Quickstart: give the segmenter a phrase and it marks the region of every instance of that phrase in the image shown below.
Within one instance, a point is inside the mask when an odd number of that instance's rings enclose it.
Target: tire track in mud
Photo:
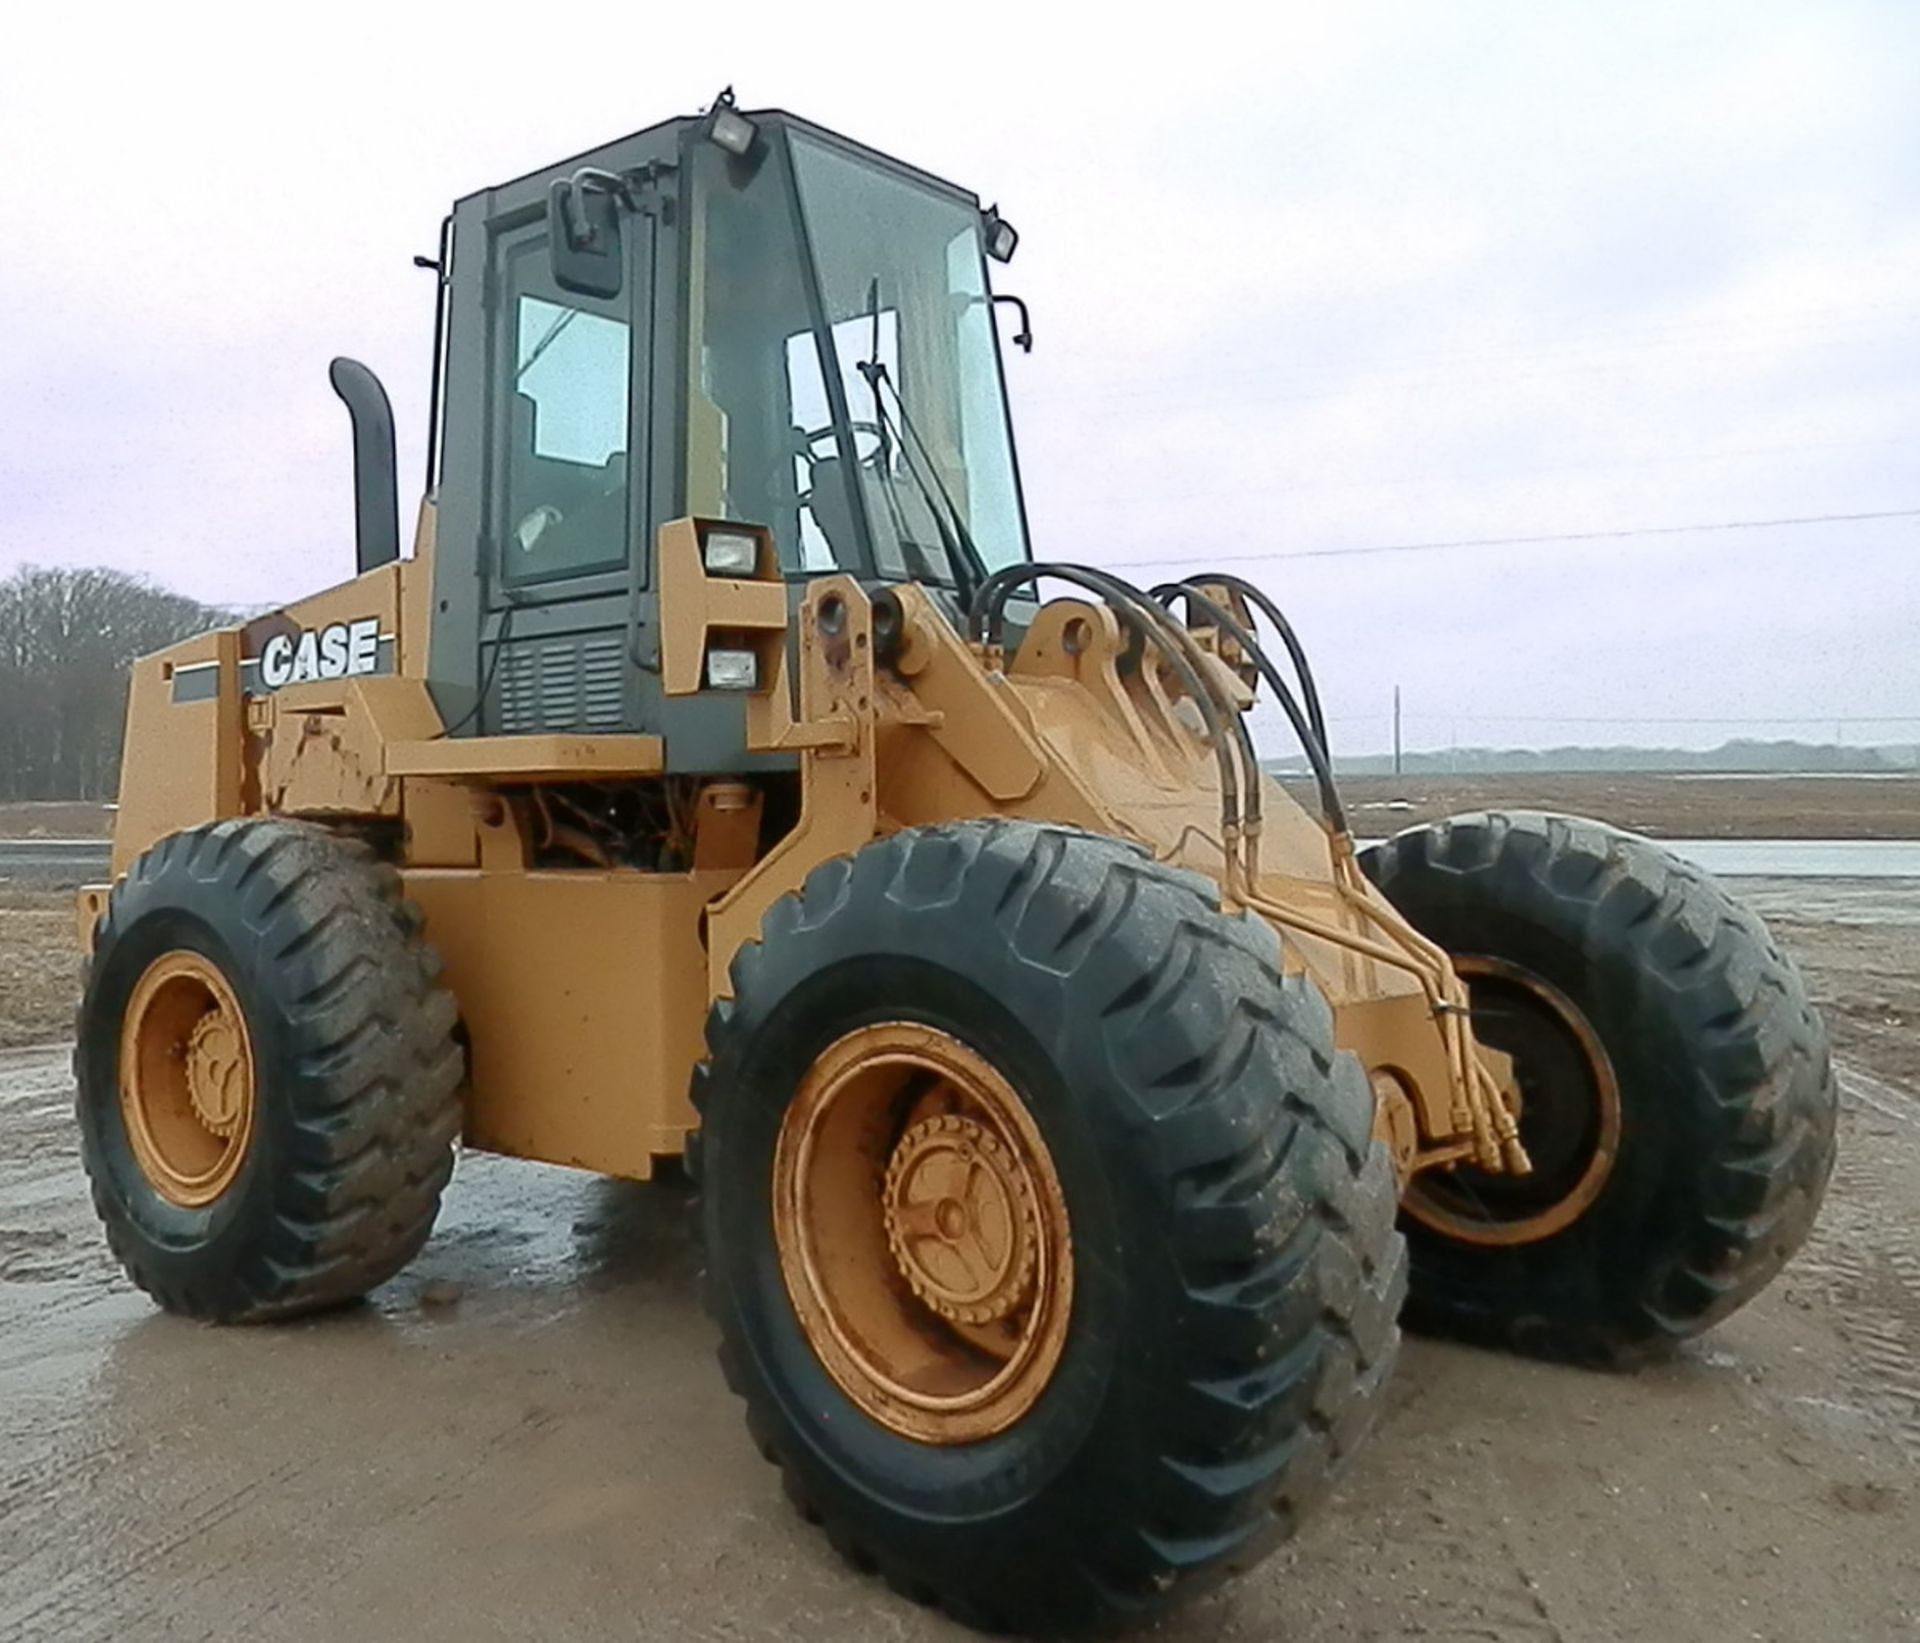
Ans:
[[[122,1584],[156,1566],[191,1562],[204,1565],[203,1547],[208,1537],[247,1507],[254,1495],[285,1485],[300,1473],[304,1463],[289,1462],[228,1489],[204,1490],[180,1504],[163,1535],[142,1534],[138,1498],[127,1491],[111,1494],[113,1513],[98,1525],[100,1546],[84,1550],[68,1547],[64,1556],[54,1552],[29,1553],[23,1571],[36,1578],[19,1580],[22,1570],[10,1570],[18,1585],[34,1593],[20,1608],[0,1612],[0,1636],[103,1640],[121,1635],[125,1610],[119,1601]],[[47,1544],[59,1548],[58,1533],[50,1533]],[[165,1624],[164,1612],[149,1617]]]
[[[1870,1415],[1909,1459],[1920,1460],[1920,1217],[1903,1214],[1904,1206],[1920,1204],[1920,1099],[1864,1070],[1843,1065],[1839,1073],[1846,1122],[1831,1184],[1816,1230],[1790,1270],[1799,1283],[1823,1293],[1832,1306],[1834,1328],[1849,1349],[1840,1362],[1842,1402]]]
[[[1417,1341],[1401,1367],[1381,1423],[1324,1509],[1308,1522],[1300,1539],[1248,1578],[1248,1585],[1269,1583],[1290,1593],[1272,1636],[1364,1640],[1410,1635],[1395,1616],[1407,1606],[1418,1611],[1418,1636],[1428,1643],[1574,1643],[1586,1634],[1560,1611],[1524,1529],[1501,1504],[1517,1497],[1501,1438],[1477,1419],[1434,1409],[1459,1395],[1461,1369],[1484,1392],[1483,1374],[1501,1360],[1455,1344]],[[1359,1546],[1361,1579],[1331,1592],[1322,1583],[1327,1566],[1344,1560],[1350,1569]],[[1223,1618],[1248,1604],[1247,1589],[1230,1586],[1213,1603]],[[1213,1643],[1255,1634],[1228,1625],[1189,1634]]]
[[[52,1044],[0,1050],[0,1107],[45,1105],[56,1101],[63,1105],[72,1098],[71,1045]]]
[[[85,1399],[76,1408],[64,1388],[36,1373],[41,1361],[71,1338],[61,1326],[112,1292],[112,1264],[92,1227],[71,1113],[69,1046],[0,1050],[0,1116],[5,1126],[0,1164],[0,1374],[9,1377],[9,1393],[0,1407],[0,1454],[7,1458],[0,1479],[0,1639],[104,1635],[77,1630],[72,1594],[98,1585],[90,1547],[116,1541],[139,1517],[143,1503],[121,1479],[122,1445],[92,1423]],[[61,1523],[56,1505],[78,1498],[89,1501],[90,1537],[79,1544]]]
[[[48,1353],[63,1354],[77,1333],[102,1327],[83,1318],[106,1303],[123,1306],[133,1294],[99,1235],[85,1186],[73,1121],[69,1045],[0,1050],[0,1377],[0,1452],[0,1642],[101,1643],[127,1635],[132,1613],[171,1636],[239,1636],[291,1605],[322,1610],[326,1569],[249,1589],[245,1572],[260,1559],[252,1520],[280,1522],[322,1457],[285,1451],[263,1437],[242,1441],[221,1428],[218,1411],[227,1400],[215,1382],[182,1407],[168,1406],[170,1443],[194,1433],[209,1446],[198,1479],[185,1487],[146,1425],[125,1426],[129,1369],[116,1389],[96,1365],[79,1387],[66,1375],[37,1373]],[[518,1412],[487,1436],[382,1489],[373,1528],[399,1524],[443,1500],[468,1496],[507,1450],[548,1433],[558,1414]],[[199,1620],[208,1589],[242,1593],[220,1599],[232,1629],[204,1630]],[[187,1378],[204,1369],[215,1348],[196,1340],[174,1359]],[[76,1500],[86,1501],[84,1533],[72,1521]],[[139,1299],[138,1318],[169,1328]]]
[[[73,1120],[69,1045],[0,1051],[0,1118],[5,1121],[5,1146],[0,1148],[0,1310],[10,1326],[0,1330],[0,1370],[45,1350],[33,1341],[23,1313],[39,1324],[94,1301],[118,1274],[93,1221],[80,1164],[78,1135]]]
[[[113,1643],[125,1635],[128,1612],[139,1612],[164,1635],[244,1637],[276,1612],[327,1607],[314,1601],[333,1575],[328,1567],[291,1571],[268,1587],[240,1585],[237,1605],[229,1589],[259,1557],[259,1524],[285,1526],[285,1498],[299,1491],[320,1460],[299,1451],[214,1477],[175,1500],[161,1528],[147,1506],[155,1481],[152,1454],[132,1453],[122,1444],[80,1447],[58,1457],[46,1491],[28,1490],[17,1525],[9,1523],[6,1497],[0,1497],[0,1531],[16,1532],[24,1554],[19,1564],[0,1564],[0,1576],[27,1596],[11,1607],[0,1600],[0,1643],[29,1638],[70,1643]],[[515,1448],[546,1438],[564,1418],[559,1410],[537,1409],[518,1413],[467,1446],[443,1454],[399,1485],[373,1474],[360,1535],[378,1537],[451,1500],[468,1498]],[[41,1501],[69,1496],[82,1476],[96,1502],[92,1535],[79,1542],[45,1511]],[[208,1590],[230,1592],[218,1600],[226,1618],[219,1633],[199,1630]]]

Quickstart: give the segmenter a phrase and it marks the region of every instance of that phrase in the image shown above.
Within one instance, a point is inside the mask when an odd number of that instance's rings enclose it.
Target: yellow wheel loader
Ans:
[[[111,1247],[162,1307],[217,1322],[277,1318],[348,1301],[390,1278],[426,1241],[459,1145],[643,1181],[678,1159],[693,1177],[726,1378],[793,1494],[854,1562],[980,1626],[1059,1632],[1142,1619],[1261,1557],[1294,1530],[1376,1415],[1405,1305],[1414,1323],[1569,1360],[1620,1363],[1671,1347],[1751,1298],[1806,1236],[1832,1163],[1835,1105],[1823,1034],[1796,973],[1751,914],[1658,847],[1592,822],[1529,814],[1463,816],[1358,853],[1339,802],[1311,671],[1280,609],[1256,587],[1205,567],[1156,589],[1029,550],[989,274],[1017,237],[978,197],[782,112],[746,112],[725,96],[710,108],[457,202],[442,229],[430,466],[412,556],[399,554],[391,411],[373,375],[343,359],[332,376],[354,419],[359,575],[343,585],[141,661],[133,675],[112,884],[82,894],[89,967],[76,1060],[83,1154]],[[1305,806],[1262,773],[1246,722],[1261,691],[1286,712],[1315,778]]]

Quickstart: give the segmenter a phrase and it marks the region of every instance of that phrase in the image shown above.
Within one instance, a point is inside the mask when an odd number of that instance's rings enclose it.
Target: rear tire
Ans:
[[[1034,824],[992,821],[909,830],[820,868],[766,916],[763,937],[733,960],[733,995],[709,1017],[710,1062],[695,1078],[703,1126],[690,1148],[723,1366],[763,1453],[783,1470],[790,1495],[853,1563],[977,1626],[1058,1632],[1137,1620],[1263,1555],[1290,1533],[1371,1420],[1396,1351],[1405,1254],[1392,1226],[1397,1187],[1386,1151],[1371,1141],[1373,1094],[1357,1061],[1334,1050],[1330,1009],[1306,979],[1281,977],[1271,928],[1220,914],[1215,886],[1110,839]],[[1002,1075],[1023,1109],[1000,1132],[1013,1152],[1029,1119],[1030,1179],[1056,1180],[1071,1231],[1071,1305],[1050,1379],[983,1436],[956,1427],[919,1441],[862,1403],[798,1310],[775,1205],[782,1138],[816,1076],[874,1029],[895,1046],[924,1029]],[[859,1190],[886,1193],[948,1120],[908,1112],[927,1087],[912,1084],[898,1115],[865,1126],[875,1139]],[[925,1317],[926,1339],[946,1341],[939,1318]]]
[[[1410,1182],[1403,1221],[1413,1259],[1407,1325],[1553,1358],[1618,1364],[1661,1353],[1726,1317],[1762,1289],[1809,1234],[1834,1161],[1837,1103],[1825,1032],[1797,972],[1758,919],[1704,873],[1648,841],[1591,821],[1518,812],[1466,815],[1407,831],[1362,855],[1362,866],[1399,911],[1459,961],[1489,1044],[1513,1051],[1523,1092],[1521,1134],[1549,1173],[1557,1166],[1578,1211],[1556,1229],[1526,1182],[1472,1171]],[[1584,1139],[1564,1126],[1536,1147],[1527,1134],[1580,1077],[1617,1089],[1617,1132],[1603,1145],[1598,1117]],[[1434,1209],[1478,1206],[1471,1238],[1435,1230]],[[1582,1171],[1581,1147],[1613,1154],[1597,1184]],[[1598,1048],[1598,1065],[1580,1074],[1574,1049],[1584,1035]],[[1503,1245],[1480,1240],[1503,1233],[1523,1240]]]
[[[463,1067],[452,997],[437,984],[438,958],[419,938],[419,913],[402,900],[399,875],[363,845],[298,822],[226,821],[163,839],[116,886],[97,928],[78,1025],[75,1068],[82,1155],[110,1246],[134,1281],[168,1311],[225,1323],[304,1313],[357,1297],[393,1276],[425,1243],[453,1165]],[[223,1074],[238,1092],[225,1112],[204,1071],[189,1103],[179,1063],[216,1020],[226,1048]],[[123,1060],[123,1036],[143,1059],[144,1074]],[[145,1085],[171,1076],[174,1086],[142,1095]]]

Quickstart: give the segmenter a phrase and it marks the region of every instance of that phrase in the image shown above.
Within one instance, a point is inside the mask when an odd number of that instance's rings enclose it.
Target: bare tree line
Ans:
[[[0,799],[110,799],[117,790],[129,666],[133,661],[189,635],[231,620],[230,614],[110,568],[49,568],[27,565],[0,582]]]

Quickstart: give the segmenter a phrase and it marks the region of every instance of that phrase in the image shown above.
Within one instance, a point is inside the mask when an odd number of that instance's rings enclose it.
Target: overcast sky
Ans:
[[[1909,3],[1309,4],[1074,9],[945,6],[449,7],[271,7],[34,8],[10,19],[0,60],[0,199],[12,238],[0,265],[0,576],[24,562],[116,565],[214,602],[275,603],[351,574],[349,425],[324,376],[333,353],[357,355],[386,378],[400,419],[403,493],[418,487],[430,329],[431,278],[412,269],[452,198],[738,89],[743,105],[784,105],[998,199],[1024,239],[1000,283],[1031,301],[1037,352],[1009,358],[1011,395],[1038,552],[1156,572],[1229,554],[1284,602],[1319,662],[1339,747],[1383,747],[1392,685],[1405,686],[1410,743],[1711,742],[1746,733],[1920,741],[1920,701],[1920,517],[1257,563],[1248,556],[1920,509],[1920,5]]]

